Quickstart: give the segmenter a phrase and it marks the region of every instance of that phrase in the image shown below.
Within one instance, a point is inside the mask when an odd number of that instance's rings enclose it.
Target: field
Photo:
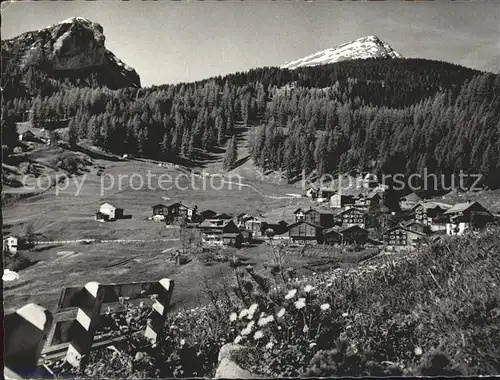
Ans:
[[[246,212],[256,215],[260,214],[272,221],[282,220],[293,221],[293,211],[298,207],[310,207],[309,199],[293,199],[286,193],[298,193],[297,188],[290,185],[281,185],[255,179],[245,179],[240,182],[250,186],[237,186],[239,180],[234,173],[226,176],[223,184],[220,177],[206,177],[204,189],[203,177],[187,175],[186,169],[181,167],[168,167],[138,160],[114,161],[86,157],[91,163],[86,170],[41,194],[6,205],[3,209],[3,233],[23,235],[29,225],[33,226],[37,241],[67,241],[83,239],[95,239],[110,240],[119,239],[142,240],[142,242],[85,244],[79,243],[39,245],[33,250],[21,253],[35,264],[20,271],[20,279],[14,283],[6,283],[4,295],[5,310],[9,311],[28,302],[36,302],[52,310],[56,306],[61,287],[84,284],[89,281],[113,282],[146,281],[168,277],[177,282],[172,302],[174,307],[199,304],[203,279],[216,283],[222,273],[229,274],[229,264],[216,262],[209,265],[196,259],[185,265],[177,267],[168,260],[170,253],[163,250],[177,250],[181,248],[178,228],[165,228],[163,223],[146,220],[151,214],[151,206],[160,203],[170,204],[178,200],[190,205],[197,205],[199,210],[211,209],[215,211],[236,214]],[[271,249],[267,244],[263,243],[235,252],[247,263],[256,264],[258,269],[272,260]],[[124,208],[124,213],[128,218],[112,222],[96,222],[93,217],[100,203],[105,201],[110,202],[116,206]],[[43,147],[39,157],[56,156],[55,148]],[[173,189],[165,191],[160,189],[158,179],[162,175],[173,182],[162,185]],[[304,260],[312,262],[322,259],[315,257],[296,261],[294,265],[301,268]],[[145,186],[139,189],[140,180],[138,176],[130,178],[133,173],[144,175]],[[150,173],[152,187],[148,188],[147,173]],[[51,176],[61,175],[65,172],[53,170]],[[6,187],[5,192],[14,192],[20,190]],[[123,183],[118,183],[121,174]],[[111,186],[112,177],[116,183]],[[30,185],[36,184],[34,178]]]

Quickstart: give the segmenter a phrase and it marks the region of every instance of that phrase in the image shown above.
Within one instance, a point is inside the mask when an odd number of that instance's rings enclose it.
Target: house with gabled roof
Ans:
[[[123,217],[123,212],[124,212],[123,208],[118,208],[111,204],[112,203],[105,202],[101,204],[99,210],[95,215],[95,219],[99,221],[113,221],[119,219]]]
[[[420,223],[430,227],[432,231],[445,230],[446,228],[446,224],[442,222],[442,215],[453,206],[445,203],[429,201],[422,201],[415,205],[411,210],[412,214],[414,215],[413,220]]]
[[[225,245],[240,248],[243,241],[243,236],[240,232],[240,230],[233,220],[223,219],[206,219],[198,227],[201,232],[201,236],[202,244],[208,246],[214,246],[212,245],[221,246]]]
[[[448,221],[446,225],[446,233],[449,235],[460,235],[469,229],[478,229],[483,228],[494,220],[493,214],[477,201],[472,202],[468,202],[455,204],[453,207],[444,212],[443,216],[448,217]]]
[[[300,220],[288,226],[288,231],[290,242],[293,244],[304,244],[308,243],[319,244],[323,243],[323,237],[321,225],[304,220]]]
[[[342,227],[348,227],[352,226],[357,225],[364,228],[366,223],[365,216],[364,212],[360,209],[353,207],[344,210],[340,210],[336,212],[335,217],[338,224],[342,225]]]
[[[415,245],[419,242],[425,239],[426,235],[420,232],[411,230],[404,226],[399,224],[387,230],[383,233],[384,243],[388,246],[397,248],[400,247],[410,247]]]
[[[362,245],[366,244],[369,235],[369,231],[357,225],[346,227],[339,227],[337,226],[323,231],[324,242],[331,245],[334,244],[355,244]]]
[[[19,237],[15,235],[11,235],[3,239],[3,250],[5,253],[9,253],[14,255],[17,254],[18,249]]]
[[[167,207],[168,211],[167,218],[167,222],[185,222],[183,221],[191,222],[195,222],[197,218],[197,206],[190,206],[183,203],[179,201],[172,204]]]

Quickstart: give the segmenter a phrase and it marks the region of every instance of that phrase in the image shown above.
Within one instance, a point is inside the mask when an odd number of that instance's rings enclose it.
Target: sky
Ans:
[[[106,47],[138,72],[143,86],[192,81],[264,66],[280,66],[289,61],[368,35],[375,35],[389,44],[406,58],[423,58],[446,61],[496,73],[500,71],[500,1],[493,0],[471,1],[416,1],[412,2],[394,1],[268,1],[262,0],[230,1],[133,1],[102,0],[98,1],[22,1],[2,3],[2,39],[13,37],[27,31],[40,29],[73,16],[81,16],[102,24],[106,38]]]

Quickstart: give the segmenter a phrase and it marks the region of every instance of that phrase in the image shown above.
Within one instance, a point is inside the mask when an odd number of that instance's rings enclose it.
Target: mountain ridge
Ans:
[[[332,63],[346,60],[376,58],[404,58],[401,54],[395,51],[388,43],[381,40],[376,35],[372,35],[359,38],[355,40],[330,48],[322,50],[299,59],[290,61],[280,67],[282,68],[293,69],[301,67],[308,67]]]

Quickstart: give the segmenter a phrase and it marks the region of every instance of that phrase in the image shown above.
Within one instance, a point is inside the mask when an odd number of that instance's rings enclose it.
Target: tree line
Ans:
[[[374,59],[340,62],[335,64],[291,70],[272,67],[261,68],[191,83],[113,90],[103,87],[78,87],[72,83],[58,82],[59,87],[48,94],[39,91],[31,97],[24,96],[5,99],[3,107],[11,118],[19,122],[28,108],[33,127],[41,127],[55,120],[68,121],[70,142],[74,144],[81,139],[90,139],[92,143],[114,153],[130,153],[158,159],[177,157],[192,158],[198,154],[227,147],[227,167],[234,164],[235,121],[252,128],[249,144],[254,163],[264,169],[285,171],[290,179],[303,169],[307,172],[332,173],[341,170],[366,170],[388,173],[412,173],[424,170],[447,174],[461,170],[484,173],[488,185],[498,187],[499,155],[500,76],[442,62],[417,59]]]

